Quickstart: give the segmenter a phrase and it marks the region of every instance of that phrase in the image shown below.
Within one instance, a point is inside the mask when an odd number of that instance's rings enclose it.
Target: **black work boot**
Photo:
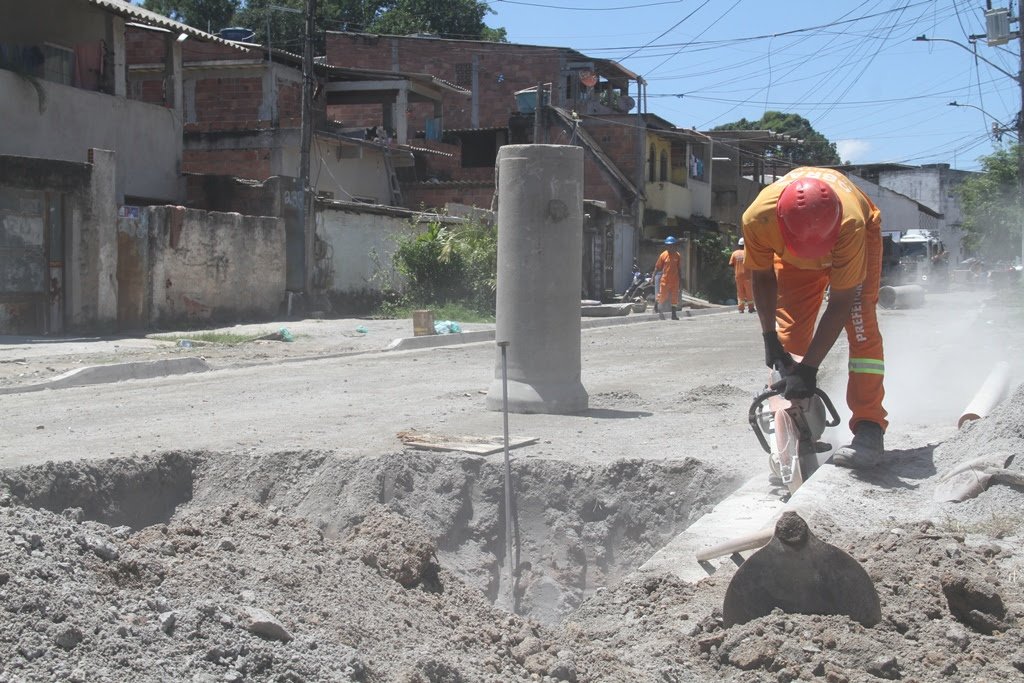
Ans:
[[[851,443],[836,450],[832,458],[833,465],[855,469],[863,469],[877,466],[883,461],[884,451],[883,431],[880,425],[876,423],[862,420],[855,425],[853,438]]]
[[[674,320],[679,320],[677,313],[677,307],[673,306],[672,305],[671,314],[671,319]]]

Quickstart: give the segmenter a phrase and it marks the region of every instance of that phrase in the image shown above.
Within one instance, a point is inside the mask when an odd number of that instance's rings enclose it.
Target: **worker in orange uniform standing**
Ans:
[[[751,291],[751,277],[745,268],[744,239],[740,238],[738,241],[738,249],[732,252],[729,262],[729,266],[733,267],[734,271],[738,312],[742,314],[746,308],[750,313],[755,313],[755,308]]]
[[[809,397],[815,390],[817,370],[845,326],[849,345],[849,375],[846,400],[851,411],[852,444],[836,450],[832,462],[843,467],[864,468],[881,464],[884,452],[883,435],[888,423],[882,406],[884,369],[883,344],[876,317],[882,250],[880,211],[864,193],[838,171],[801,166],[762,190],[742,216],[747,270],[752,274],[753,297],[761,322],[767,366],[782,368],[783,380],[774,386],[788,399]],[[826,287],[830,287],[829,300],[816,328],[815,324]],[[797,363],[791,354],[802,357]]]
[[[661,272],[656,300],[659,317],[664,318],[665,303],[671,305],[671,319],[678,320],[677,312],[680,305],[680,298],[682,279],[681,259],[678,248],[677,239],[673,236],[668,236],[664,242],[666,248],[659,257],[654,268],[655,273]]]

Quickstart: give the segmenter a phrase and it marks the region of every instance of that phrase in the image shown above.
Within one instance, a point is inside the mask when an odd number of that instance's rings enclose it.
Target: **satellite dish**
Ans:
[[[623,113],[629,112],[635,106],[635,102],[633,98],[627,95],[621,95],[618,99],[614,106],[614,108]]]
[[[592,87],[596,84],[598,80],[598,76],[592,71],[587,70],[579,72],[579,79],[584,86],[588,87]]]

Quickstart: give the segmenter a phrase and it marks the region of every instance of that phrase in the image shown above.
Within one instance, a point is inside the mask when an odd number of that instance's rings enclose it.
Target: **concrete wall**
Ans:
[[[119,202],[126,196],[176,202],[180,195],[179,168],[181,161],[182,125],[171,110],[146,103],[40,80],[35,82],[43,91],[42,103],[34,85],[10,71],[0,70],[0,120],[0,154],[70,161],[86,161],[86,150],[92,146],[117,152],[115,191]]]
[[[210,212],[169,206],[142,207],[136,216],[121,216],[118,226],[118,282],[123,286],[130,285],[141,290],[119,292],[121,324],[125,327],[160,327],[270,318],[278,314],[285,296],[285,234],[283,221],[278,218],[246,216],[235,213]]]
[[[937,227],[939,235],[950,255],[951,263],[957,264],[966,257],[961,245],[963,235],[961,230],[962,214],[959,197],[955,193],[955,188],[974,173],[950,169],[947,164],[936,164],[908,169],[883,170],[879,174],[879,184],[912,198],[942,214]]]
[[[331,247],[333,276],[330,291],[332,295],[374,296],[402,282],[392,263],[397,239],[419,231],[410,221],[411,215],[361,212],[353,209],[340,209],[321,204],[317,206],[316,221],[317,235]]]
[[[495,188],[493,180],[490,181],[469,181],[409,183],[402,183],[405,205],[414,209],[423,208],[429,210],[441,210],[448,204],[464,204],[483,209],[491,209]]]
[[[336,200],[349,201],[357,198],[372,199],[376,204],[391,205],[390,185],[382,150],[363,145],[340,142],[328,136],[318,136],[310,155],[310,182],[317,192],[330,192]],[[279,175],[297,175],[300,154],[298,131],[295,131],[295,142],[283,148],[282,167],[275,172]]]
[[[858,176],[850,175],[850,179],[877,205],[882,214],[882,231],[897,231],[904,232],[911,229],[918,229],[921,223],[920,212],[915,201],[903,195],[878,185]]]
[[[72,47],[77,43],[93,40],[103,40],[106,36],[106,13],[83,3],[60,0],[34,0],[30,4],[16,0],[0,0],[0,16],[4,17],[0,25],[0,42],[23,44],[37,44],[45,41]]]

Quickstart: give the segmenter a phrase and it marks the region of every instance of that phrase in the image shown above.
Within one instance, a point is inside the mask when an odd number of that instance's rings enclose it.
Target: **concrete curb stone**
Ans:
[[[205,372],[211,369],[204,359],[196,357],[119,363],[78,368],[43,382],[28,385],[0,387],[0,395],[7,394],[23,393],[88,385],[117,382],[134,379],[148,379],[172,375]]]
[[[182,358],[118,363],[78,368],[41,383],[0,387],[0,395],[5,395],[96,384],[117,382],[133,379],[150,379],[166,376],[209,371],[213,370],[204,359],[193,356]],[[288,362],[302,362],[391,351],[403,351],[427,349],[447,346],[491,341],[495,339],[495,330],[491,329],[440,335],[396,338],[382,350],[362,351],[348,351],[341,353],[286,358],[257,363],[245,363],[241,366],[261,365]],[[581,318],[581,329],[658,321],[658,315],[652,312],[604,318]],[[681,319],[731,311],[731,306],[697,309],[683,309],[678,312]]]

